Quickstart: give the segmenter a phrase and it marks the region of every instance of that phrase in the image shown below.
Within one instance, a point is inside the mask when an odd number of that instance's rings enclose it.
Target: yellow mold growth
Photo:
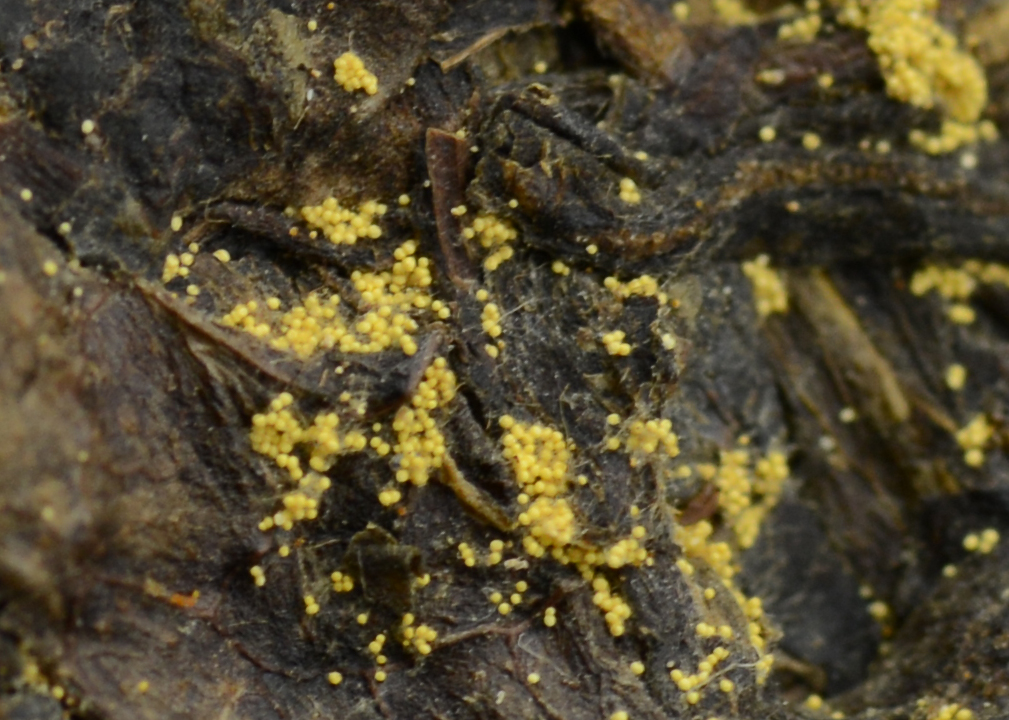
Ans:
[[[743,272],[751,281],[757,312],[762,317],[766,317],[773,313],[779,312],[783,313],[788,311],[788,296],[784,285],[777,271],[770,267],[770,258],[766,255],[762,254],[752,261],[744,262],[742,266]]]
[[[934,265],[929,265],[916,272],[911,278],[910,289],[915,296],[922,296],[934,290],[950,303],[947,308],[947,315],[954,322],[960,324],[971,324],[975,318],[975,313],[972,307],[966,304],[979,283],[999,284],[1009,288],[1009,267],[995,263],[985,263],[975,260],[968,260],[957,268]]]
[[[319,350],[337,349],[349,353],[374,353],[397,347],[407,355],[414,355],[418,349],[414,335],[419,326],[409,313],[413,310],[427,309],[444,320],[451,312],[441,301],[432,299],[427,289],[432,283],[430,260],[416,257],[416,243],[410,240],[395,251],[395,263],[391,271],[379,273],[356,271],[350,277],[361,299],[361,305],[369,310],[349,324],[339,312],[340,299],[337,294],[325,299],[317,293],[310,294],[302,304],[281,315],[277,331],[258,314],[262,309],[256,300],[239,305],[221,319],[223,325],[239,328],[268,341],[274,349],[292,351],[304,359]],[[273,298],[267,301],[267,310],[279,309],[280,301]]]
[[[409,404],[399,408],[392,424],[397,439],[392,449],[399,458],[396,480],[401,483],[409,482],[418,486],[426,485],[432,470],[442,467],[447,453],[444,437],[431,414],[435,410],[446,407],[456,395],[456,379],[444,358],[436,358],[427,369]]]
[[[483,248],[491,251],[484,260],[484,268],[490,272],[495,270],[504,262],[512,258],[514,254],[514,249],[511,243],[518,237],[517,231],[512,224],[491,214],[479,213],[470,227],[464,228],[462,232],[466,239],[478,239]]]
[[[382,236],[382,231],[375,220],[387,212],[387,206],[375,201],[366,201],[355,211],[342,207],[334,197],[328,197],[319,205],[302,207],[300,211],[301,216],[309,226],[320,232],[334,245],[353,245],[360,239],[376,239]]]
[[[967,465],[977,468],[983,465],[985,457],[983,449],[993,437],[994,429],[984,414],[978,414],[965,426],[958,431],[955,435],[957,442],[964,451],[964,460]]]
[[[656,297],[661,305],[668,302],[668,296],[659,290],[659,283],[655,278],[649,275],[643,275],[623,283],[613,276],[605,278],[603,285],[622,301],[632,296]]]
[[[964,131],[964,126],[976,125],[987,103],[987,84],[983,69],[976,59],[958,47],[957,38],[937,21],[938,0],[834,0],[840,23],[867,30],[869,46],[877,56],[889,96],[927,110],[936,106],[952,124],[944,124],[942,134],[930,140],[921,134],[914,135],[911,140],[930,152],[948,152],[977,139]]]
[[[634,180],[628,177],[623,177],[619,184],[619,196],[622,201],[629,204],[639,204],[641,200],[641,194]]]
[[[766,653],[767,625],[760,598],[746,597],[733,583],[739,569],[734,548],[744,549],[753,545],[759,533],[761,523],[777,502],[789,473],[786,457],[781,453],[772,451],[751,466],[750,452],[742,449],[722,452],[719,465],[703,465],[698,467],[699,474],[719,489],[718,501],[723,523],[729,532],[717,540],[714,525],[706,519],[687,526],[677,525],[673,537],[685,555],[677,563],[685,576],[692,577],[695,573],[694,561],[703,561],[718,575],[748,620],[747,632],[751,643],[758,652],[756,671],[758,683],[764,682],[773,662],[773,655]],[[710,587],[702,591],[706,599],[714,598],[715,593]]]
[[[362,59],[352,52],[346,52],[334,61],[334,80],[348,92],[353,92],[357,90],[363,90],[370,95],[375,95],[378,90],[377,77],[366,68]]]
[[[641,544],[646,534],[644,526],[635,527],[629,538],[621,539],[603,550],[585,541],[573,509],[565,496],[570,486],[569,464],[573,447],[558,430],[541,425],[520,423],[506,414],[498,422],[505,432],[502,438],[502,453],[511,466],[520,490],[519,503],[528,506],[518,517],[518,524],[527,530],[522,542],[525,552],[535,558],[550,556],[561,563],[574,565],[594,589],[593,602],[602,611],[610,633],[617,636],[624,634],[626,621],[631,615],[630,606],[612,590],[608,580],[596,572],[596,568],[605,564],[614,569],[630,564],[639,565],[647,560],[647,552]]]
[[[753,24],[759,20],[758,15],[748,8],[743,0],[713,0],[713,7],[718,17],[727,24],[732,25]]]

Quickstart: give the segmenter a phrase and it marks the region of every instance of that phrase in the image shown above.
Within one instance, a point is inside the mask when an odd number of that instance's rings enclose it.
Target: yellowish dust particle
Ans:
[[[375,95],[378,90],[377,77],[366,69],[364,62],[355,54],[351,52],[346,52],[334,61],[334,80],[348,92],[353,92],[357,90],[363,90],[369,95]]]

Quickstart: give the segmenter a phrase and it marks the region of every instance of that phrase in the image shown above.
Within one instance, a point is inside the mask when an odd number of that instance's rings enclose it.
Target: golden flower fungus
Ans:
[[[479,213],[474,220],[471,226],[463,229],[463,236],[467,239],[478,239],[480,244],[483,248],[491,251],[484,260],[484,268],[490,272],[495,270],[504,262],[514,256],[514,249],[511,244],[518,236],[517,231],[512,224],[491,214]]]
[[[377,77],[366,69],[363,61],[355,54],[351,52],[346,52],[334,61],[334,80],[348,92],[353,92],[357,90],[363,90],[369,95],[375,95],[378,90]]]
[[[959,48],[956,36],[941,25],[937,18],[938,0],[834,0],[840,22],[866,31],[870,48],[877,56],[888,94],[897,100],[926,109],[938,107],[950,123],[944,123],[940,136],[930,139],[919,133],[912,135],[911,142],[931,153],[948,152],[967,142],[974,142],[978,138],[967,127],[976,125],[987,103],[987,82],[982,67],[970,54]]]
[[[334,197],[328,197],[318,206],[303,206],[300,211],[302,217],[309,226],[318,230],[334,245],[353,245],[360,239],[377,239],[383,234],[375,219],[387,213],[387,206],[374,201],[365,201],[356,212],[342,207]]]
[[[773,313],[788,311],[788,296],[784,285],[778,273],[770,267],[770,260],[768,256],[762,254],[752,261],[744,262],[742,266],[743,272],[751,281],[757,312],[762,317],[766,317]]]

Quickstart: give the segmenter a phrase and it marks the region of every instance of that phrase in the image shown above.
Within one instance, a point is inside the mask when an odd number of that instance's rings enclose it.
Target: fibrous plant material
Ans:
[[[1009,346],[1009,69],[1004,2],[689,0],[331,2],[13,3],[0,18],[0,709],[7,716],[96,718],[474,718],[588,720],[836,717],[993,720],[1009,713],[1004,687],[1009,469],[1005,453]]]

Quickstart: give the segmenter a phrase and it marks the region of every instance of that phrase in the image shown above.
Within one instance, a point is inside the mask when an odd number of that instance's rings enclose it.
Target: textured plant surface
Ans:
[[[189,1],[4,0],[0,13],[0,706],[8,718],[476,718],[576,720],[845,717],[927,720],[997,719],[1009,716],[1009,556],[998,536],[1009,531],[1009,227],[1009,72],[1009,5],[1002,1],[852,0],[653,3],[645,0]]]

